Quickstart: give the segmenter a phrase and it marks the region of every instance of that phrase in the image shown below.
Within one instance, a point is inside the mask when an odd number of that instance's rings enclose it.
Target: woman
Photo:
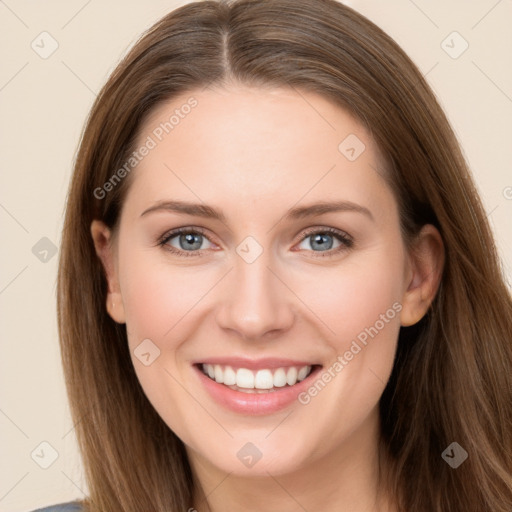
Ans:
[[[91,496],[78,506],[92,512],[267,510],[436,511],[510,511],[512,507],[512,307],[487,219],[453,132],[426,81],[401,49],[375,25],[349,8],[331,0],[242,0],[191,3],[167,15],[145,34],[111,76],[96,101],[83,134],[68,199],[58,279],[59,330],[67,387]]]

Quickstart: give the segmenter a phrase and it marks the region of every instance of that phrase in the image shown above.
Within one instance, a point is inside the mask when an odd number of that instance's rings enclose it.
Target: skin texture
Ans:
[[[391,373],[400,325],[414,325],[426,312],[438,287],[444,258],[441,237],[433,226],[424,226],[413,251],[407,250],[401,236],[396,200],[383,177],[382,158],[369,135],[351,115],[317,94],[286,89],[257,89],[233,85],[226,89],[195,90],[154,109],[140,131],[137,147],[141,146],[155,128],[193,95],[199,104],[133,169],[132,182],[122,209],[119,230],[114,238],[103,222],[93,221],[90,232],[107,274],[109,289],[106,307],[114,321],[126,324],[133,364],[146,395],[165,422],[185,444],[196,479],[208,497],[209,509],[197,491],[196,510],[299,510],[349,511],[394,510],[390,504],[375,504],[378,485],[378,402]],[[247,416],[232,412],[213,401],[202,386],[190,363],[213,356],[295,358],[331,367],[363,330],[374,325],[395,303],[400,310],[306,406],[296,401],[284,410],[263,416]],[[289,208],[332,200],[350,201],[369,209],[373,218],[356,211],[333,212],[301,219],[285,220]],[[161,210],[140,215],[157,202],[171,199],[211,205],[224,213],[227,222]],[[180,226],[202,228],[205,232],[199,252],[189,258],[177,235],[166,243],[186,254],[176,255],[157,244],[159,237]],[[327,233],[330,250],[318,248],[312,236],[300,236],[305,228],[330,228],[347,233],[354,242],[350,248]],[[133,352],[143,339],[149,339],[160,349],[160,356],[149,366],[142,365]],[[337,147],[351,133],[365,144],[365,151],[352,162]],[[235,250],[248,235],[254,238],[264,252],[249,264]],[[261,451],[262,457],[251,469],[242,464],[236,453],[249,441]]]

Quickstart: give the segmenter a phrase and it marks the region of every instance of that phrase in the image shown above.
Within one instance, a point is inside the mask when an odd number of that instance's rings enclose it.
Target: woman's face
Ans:
[[[228,89],[195,90],[158,107],[147,119],[137,140],[138,160],[123,208],[114,252],[103,253],[110,277],[109,312],[117,322],[126,322],[131,358],[144,392],[163,420],[185,442],[191,458],[235,474],[263,475],[290,472],[332,454],[373,449],[378,430],[378,402],[391,373],[400,325],[423,316],[409,303],[414,273],[400,233],[397,202],[384,179],[381,158],[367,131],[346,112],[317,94],[284,89],[265,90],[234,86]]]

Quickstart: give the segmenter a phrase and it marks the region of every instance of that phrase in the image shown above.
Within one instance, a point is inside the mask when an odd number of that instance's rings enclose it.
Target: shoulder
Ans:
[[[80,502],[75,501],[73,502],[68,502],[37,509],[32,512],[84,512],[84,508]]]

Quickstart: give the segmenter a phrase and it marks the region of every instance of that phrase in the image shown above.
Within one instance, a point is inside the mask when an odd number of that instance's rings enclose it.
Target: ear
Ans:
[[[406,326],[414,325],[426,314],[437,292],[441,280],[445,257],[444,245],[440,233],[433,225],[427,224],[420,231],[414,241],[409,254],[409,263],[407,272],[406,287],[402,298],[401,325]]]
[[[96,252],[101,262],[104,269],[108,285],[106,301],[106,307],[107,311],[113,320],[119,323],[125,323],[125,315],[119,283],[117,268],[117,256],[111,231],[102,221],[94,220],[91,224],[91,232]]]

